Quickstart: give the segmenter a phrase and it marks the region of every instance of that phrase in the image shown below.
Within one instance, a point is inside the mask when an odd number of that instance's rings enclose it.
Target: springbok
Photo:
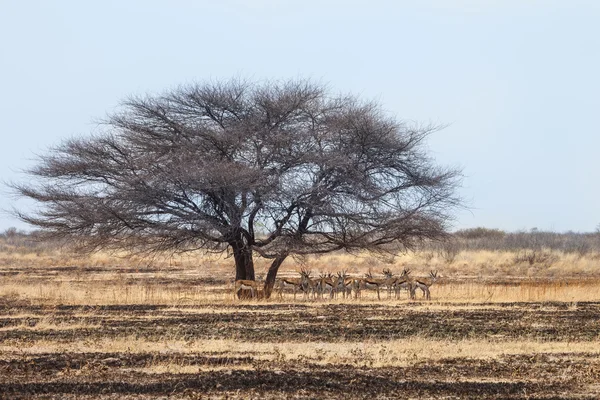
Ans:
[[[341,292],[344,296],[345,299],[348,294],[348,292],[352,293],[352,279],[347,276],[346,271],[342,271],[337,273],[337,278],[333,278],[333,291],[334,297],[338,295]]]
[[[405,268],[400,276],[401,277],[396,278],[396,282],[393,285],[395,292],[396,298],[399,298],[399,294],[402,289],[406,289],[410,296],[412,284],[412,278],[409,276],[411,272],[410,269]]]
[[[329,297],[333,299],[334,293],[334,287],[336,283],[333,278],[332,274],[330,273],[328,274],[321,274],[317,282],[317,292],[322,299],[324,294],[324,293],[329,291]]]
[[[392,289],[395,289],[397,282],[399,278],[393,276],[392,271],[391,273],[390,269],[386,268],[382,272],[385,277],[385,281],[384,285],[387,287],[388,291],[388,298],[392,297],[391,296]]]
[[[379,301],[380,299],[380,289],[387,284],[388,279],[377,279],[372,277],[371,271],[369,271],[364,278],[356,279],[354,282],[353,287],[355,291],[355,297],[361,297],[361,293],[362,289],[372,289],[376,290]]]
[[[344,298],[352,296],[351,295],[353,279],[348,276],[345,270],[336,274],[338,275],[337,282],[335,286],[335,292],[342,292]]]
[[[301,278],[279,278],[278,283],[278,289],[279,297],[282,298],[284,289],[289,287],[293,288],[294,300],[296,299],[296,294],[298,290],[303,291],[304,274],[307,271],[301,270],[300,275],[301,273]]]
[[[316,299],[318,290],[318,280],[310,278],[310,271],[301,270],[301,274],[302,280],[301,284],[301,288],[305,295],[308,295],[310,299],[310,294],[312,293],[314,299]]]
[[[438,278],[437,271],[431,271],[429,278],[419,278],[415,279],[411,286],[411,298],[415,299],[416,293],[416,288],[421,289],[425,298],[430,301],[430,287],[435,283]]]
[[[345,271],[343,271],[344,285],[345,289],[345,293],[347,297],[351,297],[352,293],[353,285],[355,278],[348,276]]]
[[[250,280],[236,280],[234,284],[234,297],[237,296],[240,290],[251,290],[251,294],[252,298],[256,298],[258,294],[262,285],[262,284],[256,281]]]

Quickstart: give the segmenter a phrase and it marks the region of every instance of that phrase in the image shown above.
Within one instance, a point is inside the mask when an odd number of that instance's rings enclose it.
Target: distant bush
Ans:
[[[46,251],[54,250],[60,247],[58,243],[42,239],[39,231],[27,232],[18,230],[12,226],[0,234],[0,251],[5,252],[13,252],[25,254],[30,253],[38,253]]]
[[[448,264],[452,264],[461,251],[475,251],[479,250],[496,251],[505,251],[519,253],[515,262],[531,262],[537,263],[548,261],[540,259],[547,251],[559,251],[569,254],[575,254],[581,257],[592,253],[600,254],[600,232],[584,233],[568,232],[562,233],[533,230],[529,231],[507,232],[497,229],[479,227],[468,229],[460,230],[452,234],[449,240],[444,242],[436,241],[423,242],[416,250],[420,251],[425,262],[429,262],[436,254]],[[0,252],[37,253],[61,249],[66,250],[69,246],[64,243],[60,243],[44,239],[40,231],[26,232],[14,228],[10,228],[0,233]],[[394,251],[406,251],[402,248],[395,248]]]
[[[514,263],[528,263],[529,265],[540,264],[544,265],[545,267],[549,267],[558,260],[557,256],[551,253],[545,251],[527,250],[524,250],[517,252],[514,258]]]
[[[473,228],[460,230],[455,232],[454,235],[456,237],[466,239],[498,239],[503,238],[507,233],[503,231],[498,229],[491,229],[482,227]]]
[[[460,230],[452,234],[451,238],[445,245],[437,242],[425,242],[420,249],[426,251],[445,252],[444,257],[451,261],[452,255],[458,252],[472,250],[505,251],[518,252],[524,250],[535,250],[539,255],[541,250],[554,250],[581,256],[591,253],[600,253],[600,234],[596,232],[588,233],[567,232],[563,233],[540,231],[536,229],[529,231],[507,232],[497,229],[479,227],[468,229]]]

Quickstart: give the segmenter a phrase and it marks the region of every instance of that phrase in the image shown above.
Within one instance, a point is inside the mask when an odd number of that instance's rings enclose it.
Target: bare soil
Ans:
[[[191,306],[136,305],[96,306],[38,306],[7,298],[0,300],[0,344],[11,346],[11,350],[0,353],[0,399],[50,399],[269,398],[374,398],[567,399],[592,399],[600,397],[600,360],[598,353],[576,352],[505,355],[492,359],[481,359],[457,354],[437,360],[420,361],[404,366],[376,366],[367,359],[361,364],[319,363],[314,360],[265,359],[259,354],[230,354],[226,351],[168,352],[57,352],[31,351],[31,344],[48,342],[66,344],[87,339],[91,343],[112,338],[134,337],[159,343],[170,340],[233,339],[241,342],[280,343],[336,342],[360,349],[360,344],[371,340],[381,342],[397,339],[430,338],[441,341],[470,339],[558,341],[563,342],[600,340],[600,303],[524,303],[480,304],[472,308],[459,304],[429,306],[427,302],[378,304],[248,303],[231,304],[215,303],[202,306],[202,311]],[[148,367],[163,363],[198,368],[194,373],[149,372]]]
[[[434,309],[428,309],[427,303],[392,303],[388,305],[372,304],[262,304],[210,304],[202,306],[212,310],[207,312],[194,312],[194,306],[128,305],[104,306],[57,306],[49,307],[9,304],[0,305],[0,328],[13,327],[9,330],[0,330],[0,341],[13,339],[26,340],[52,339],[66,341],[84,338],[94,339],[127,335],[136,335],[158,340],[166,334],[204,339],[234,338],[244,341],[263,342],[316,341],[382,339],[396,339],[417,336],[452,340],[495,337],[560,341],[600,340],[600,302],[579,302],[575,308],[569,303],[502,303],[471,309],[460,309],[461,304],[448,304],[445,310],[443,302]],[[31,330],[41,320],[59,325],[78,324],[84,327],[65,330]]]

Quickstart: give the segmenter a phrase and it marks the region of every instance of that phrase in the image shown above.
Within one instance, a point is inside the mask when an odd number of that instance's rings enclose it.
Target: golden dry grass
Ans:
[[[31,341],[23,344],[16,349],[14,343],[7,345],[0,345],[0,351],[5,353],[18,352],[24,355],[73,352],[78,353],[152,353],[177,356],[183,354],[225,354],[229,357],[240,357],[252,355],[255,360],[292,362],[302,360],[318,365],[337,364],[345,364],[359,366],[367,364],[371,367],[404,367],[423,362],[459,357],[473,359],[494,359],[505,355],[576,353],[585,353],[600,356],[600,341],[580,341],[562,342],[523,340],[484,340],[480,339],[446,340],[423,338],[415,338],[382,341],[368,340],[359,343],[337,342],[280,342],[276,343],[246,342],[229,339],[184,340],[175,338],[158,342],[146,340],[131,336],[93,341],[83,340],[67,343],[48,340]],[[168,367],[173,371],[177,369],[178,362],[161,361],[147,365],[148,370],[159,371]]]
[[[192,255],[148,258],[128,257],[123,254],[110,254],[99,253],[88,256],[51,251],[41,254],[0,253],[0,296],[13,297],[39,304],[68,304],[72,305],[95,304],[145,304],[194,305],[234,301],[231,289],[233,270],[232,259],[213,255]],[[440,257],[417,253],[401,255],[387,261],[367,255],[355,256],[343,253],[307,258],[303,260],[288,259],[280,271],[280,275],[294,276],[300,268],[309,268],[315,277],[318,273],[345,270],[353,276],[361,276],[371,269],[376,274],[386,267],[399,274],[404,268],[411,268],[411,276],[426,276],[429,270],[438,270],[441,278],[431,289],[433,302],[466,302],[565,301],[571,302],[600,300],[600,261],[595,253],[585,257],[576,257],[570,254],[556,254],[556,261],[549,267],[514,264],[515,253],[477,251],[473,252],[461,252],[453,263],[444,263]],[[268,267],[268,260],[257,258],[256,262],[257,278],[263,278]],[[367,293],[361,301],[376,302],[375,293]],[[400,301],[408,301],[407,292],[402,292]],[[336,298],[335,302],[356,301]],[[381,299],[387,301],[387,293],[383,292]],[[275,295],[271,302],[281,301]],[[204,285],[205,279],[213,282]]]
[[[0,296],[29,301],[33,304],[46,305],[109,305],[124,304],[200,305],[218,302],[227,303],[238,302],[234,298],[229,285],[196,286],[168,285],[161,285],[146,281],[136,284],[110,279],[105,282],[98,280],[87,282],[29,282],[25,280],[5,279],[0,288]],[[561,281],[525,281],[514,283],[498,283],[479,281],[436,283],[431,287],[432,303],[533,302],[545,302],[556,301],[567,302],[600,301],[600,280],[594,280],[565,283]],[[379,301],[374,291],[365,291],[359,300],[352,298],[344,299],[340,297],[333,299],[315,300],[321,302],[347,303],[360,301],[372,303],[389,302],[409,302],[408,292],[400,292],[400,299],[389,298],[387,292],[383,290]],[[258,300],[263,302],[278,303],[291,301],[291,294],[286,293],[281,300],[276,294],[270,300]],[[306,301],[303,295],[299,294],[296,301]],[[424,301],[418,291],[416,301]]]
[[[518,260],[520,251],[491,251],[485,250],[459,251],[450,263],[442,254],[430,251],[421,251],[392,255],[377,256],[367,253],[350,254],[341,252],[315,256],[308,256],[302,259],[288,258],[281,267],[281,273],[296,272],[303,268],[310,268],[314,273],[346,270],[352,274],[363,274],[370,270],[378,274],[385,267],[399,273],[405,268],[409,268],[418,273],[425,274],[430,270],[442,270],[447,276],[462,277],[538,277],[547,278],[558,277],[591,276],[600,277],[600,253],[592,252],[582,256],[575,253],[567,253],[555,250],[544,249],[540,250],[548,259],[542,262],[530,263]],[[233,274],[233,259],[224,255],[190,253],[179,255],[155,255],[151,257],[132,256],[126,253],[107,253],[101,252],[88,255],[80,255],[64,250],[46,250],[34,253],[0,252],[0,267],[8,269],[20,269],[24,267],[50,268],[58,266],[98,267],[127,268],[141,271],[148,268],[158,268],[166,270],[176,268],[197,269],[200,274],[207,276]],[[256,256],[255,267],[258,276],[266,275],[270,261]]]
[[[381,273],[382,268],[389,268],[398,274],[405,268],[411,269],[414,273],[425,275],[431,270],[441,270],[446,277],[495,277],[499,278],[510,277],[552,278],[565,277],[600,277],[600,254],[590,253],[584,256],[549,250],[541,250],[549,258],[548,262],[531,264],[517,261],[519,252],[478,250],[476,251],[460,251],[452,262],[448,262],[443,256],[434,252],[414,252],[386,257],[375,257],[369,254],[361,254],[355,255],[344,253],[336,253],[319,256],[310,256],[302,263],[295,260],[287,260],[283,268],[295,270],[304,265],[316,272],[321,272],[345,270],[352,274],[363,274],[370,269],[377,273]]]
[[[439,396],[431,382],[457,382],[459,390],[467,382],[477,390],[492,381],[499,384],[490,388],[491,399],[513,383],[547,393],[537,386],[541,373],[566,393],[589,395],[600,391],[593,384],[599,376],[600,344],[593,322],[587,321],[583,332],[570,322],[597,318],[597,303],[600,299],[600,275],[596,256],[578,257],[559,253],[551,266],[516,263],[513,253],[463,252],[451,263],[436,255],[417,253],[388,259],[340,254],[286,261],[280,274],[292,276],[303,266],[316,273],[346,270],[355,277],[389,268],[397,274],[410,267],[413,276],[426,276],[432,268],[440,271],[441,279],[431,287],[432,300],[410,300],[404,291],[400,299],[390,298],[384,290],[380,301],[371,290],[360,298],[308,301],[301,294],[294,305],[291,294],[266,300],[236,300],[232,293],[233,262],[230,258],[198,255],[146,258],[102,254],[79,256],[55,250],[38,254],[0,253],[0,303],[3,307],[0,349],[0,368],[18,375],[26,387],[40,388],[46,383],[61,395],[81,396],[77,388],[102,381],[108,391],[115,389],[111,382],[128,381],[113,398],[144,388],[165,395],[185,392],[174,382],[194,376],[203,381],[214,379],[213,389],[223,385],[234,398],[248,398],[248,391],[236,392],[241,377],[266,375],[271,379],[280,379],[300,391],[307,385],[296,376],[311,375],[318,379],[337,379],[336,385],[353,385],[353,379],[378,379],[393,373],[397,382],[406,382],[405,373],[413,374],[411,380],[428,385],[431,396]],[[257,277],[263,278],[268,267],[268,260],[256,259]],[[7,379],[0,384],[18,393],[30,393]],[[421,321],[405,331],[402,325]],[[573,376],[584,383],[572,386]],[[312,397],[322,389],[318,388],[305,396]],[[254,377],[246,385],[252,389]],[[276,393],[284,398],[291,393]]]

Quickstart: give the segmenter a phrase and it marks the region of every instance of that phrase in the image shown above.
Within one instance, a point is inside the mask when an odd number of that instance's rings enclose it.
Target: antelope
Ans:
[[[410,269],[405,268],[402,273],[400,277],[396,279],[396,281],[393,286],[395,290],[395,294],[397,299],[399,297],[399,293],[401,289],[405,289],[410,295],[412,284],[412,280],[409,276],[411,271],[410,270]]]
[[[343,297],[351,296],[352,287],[353,279],[347,276],[345,269],[341,272],[338,272],[337,275],[338,275],[337,282],[335,285],[335,292],[341,291],[343,293]]]
[[[430,292],[429,288],[433,285],[438,278],[437,271],[430,271],[430,276],[427,278],[419,278],[415,279],[411,286],[411,298],[415,298],[417,288],[422,290],[424,296],[428,300],[430,300]]]
[[[392,289],[396,287],[397,282],[399,278],[395,278],[392,273],[388,268],[387,268],[382,271],[385,277],[385,286],[387,286],[388,292],[388,298],[392,297],[391,296]]]
[[[350,277],[346,275],[345,271],[343,271],[344,283],[344,288],[345,286],[346,293],[345,293],[347,297],[351,297],[353,285],[355,278]]]
[[[361,297],[361,292],[362,278],[355,278],[352,283],[352,289],[353,289],[355,294],[355,298]]]
[[[361,289],[375,289],[377,292],[378,298],[380,301],[380,288],[386,285],[387,279],[379,279],[373,278],[370,270],[365,276],[365,278],[357,279],[353,286],[355,290],[356,297],[361,297]]]
[[[322,299],[325,291],[328,291],[331,299],[334,295],[334,289],[335,283],[331,274],[321,274],[317,282],[317,292]]]
[[[254,299],[260,292],[260,288],[262,284],[256,281],[250,280],[236,280],[234,284],[234,297],[237,296],[240,290],[251,290],[251,295]]]
[[[316,298],[318,290],[318,280],[311,279],[310,276],[310,271],[301,270],[301,274],[302,278],[301,288],[304,292],[306,297],[307,293],[310,298],[310,293],[314,294],[313,295],[313,298]]]
[[[278,289],[279,297],[283,298],[283,290],[288,287],[292,287],[295,301],[296,297],[296,293],[298,289],[303,291],[304,274],[306,271],[302,269],[300,278],[280,278],[278,281]]]

